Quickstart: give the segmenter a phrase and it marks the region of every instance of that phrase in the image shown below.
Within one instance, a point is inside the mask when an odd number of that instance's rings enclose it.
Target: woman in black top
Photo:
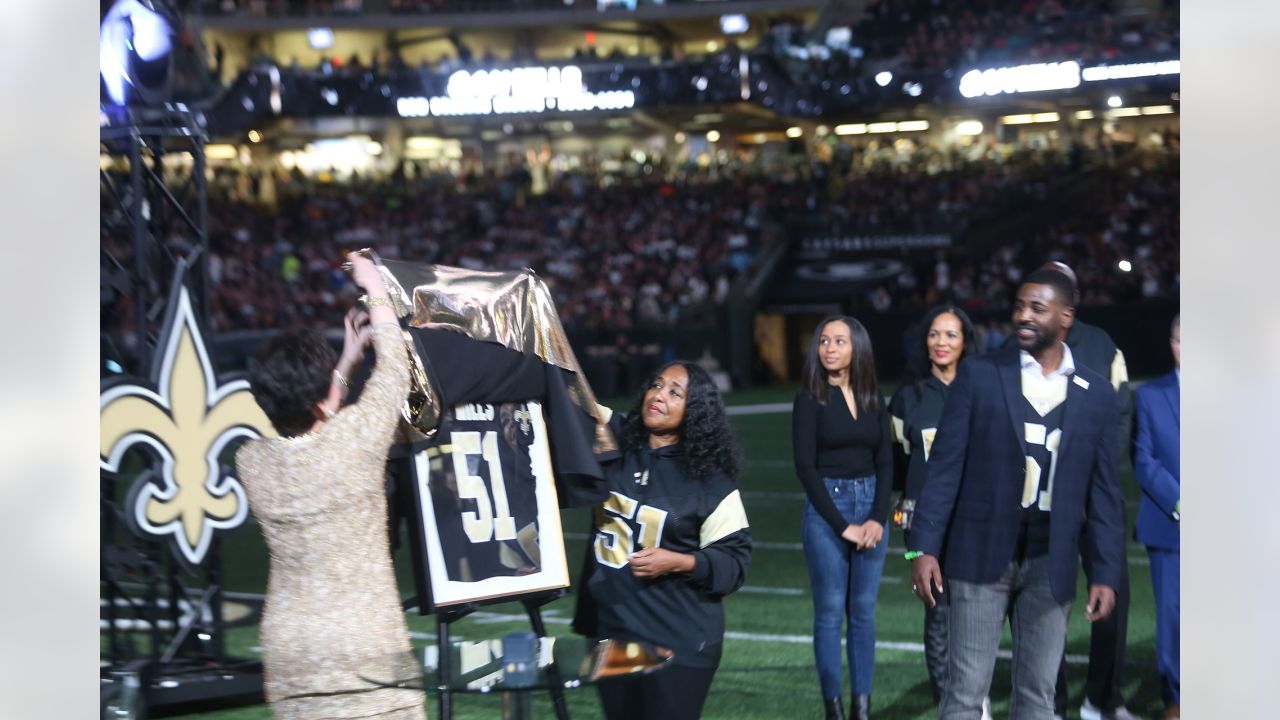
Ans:
[[[904,531],[909,533],[914,507],[926,480],[926,463],[950,385],[963,358],[977,350],[973,325],[965,312],[957,307],[945,305],[936,307],[926,315],[921,326],[927,330],[909,361],[909,381],[900,387],[891,399],[890,408],[895,437],[901,451],[895,454],[900,474],[905,476],[905,489],[897,519]],[[926,610],[924,629],[925,657],[935,701],[939,702],[945,688],[947,667],[947,606],[945,593],[934,593],[938,604]]]
[[[793,448],[796,470],[808,497],[801,530],[814,601],[814,651],[827,718],[843,718],[842,692],[841,631],[847,614],[848,627],[847,650],[855,717],[868,718],[874,669],[876,600],[888,543],[885,530],[892,488],[892,429],[877,384],[871,342],[862,324],[849,316],[831,316],[818,325],[804,365],[804,387],[797,393],[793,409]]]
[[[594,541],[588,555],[574,628],[593,637],[646,641],[673,651],[672,666],[651,674],[636,674],[601,681],[597,686],[607,718],[649,720],[698,719],[720,659],[724,632],[723,598],[742,586],[750,559],[751,542],[746,515],[736,483],[739,466],[735,440],[713,381],[704,369],[692,363],[676,361],[653,374],[627,417],[611,416],[608,421],[623,450],[620,458],[604,466],[611,497],[595,511]]]

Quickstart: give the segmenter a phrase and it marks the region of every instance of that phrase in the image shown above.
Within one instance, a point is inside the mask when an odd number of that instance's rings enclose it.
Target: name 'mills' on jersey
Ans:
[[[506,403],[499,405],[481,404],[463,405],[444,411],[432,446],[426,451],[430,461],[429,487],[436,528],[450,581],[473,582],[495,577],[526,575],[540,571],[542,562],[539,545],[538,504],[531,454],[535,429],[526,403]]]

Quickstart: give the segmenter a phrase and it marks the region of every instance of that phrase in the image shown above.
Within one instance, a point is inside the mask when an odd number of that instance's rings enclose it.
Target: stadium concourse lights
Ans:
[[[983,123],[978,120],[965,120],[957,123],[954,128],[956,133],[963,136],[976,136],[981,134],[984,129]]]
[[[797,126],[793,126],[788,128],[785,133],[788,138],[799,138],[803,136],[803,129]]]
[[[719,132],[715,130],[711,130],[706,133],[706,137],[707,141],[711,143],[715,143],[720,140],[721,136]]]
[[[834,129],[836,135],[849,135],[878,134],[900,132],[915,132],[928,130],[930,126],[929,120],[915,120],[914,121],[862,123],[836,125]]]
[[[1118,108],[1123,105],[1123,101],[1121,97],[1117,95],[1113,95],[1107,98],[1107,105],[1112,108]]]
[[[1104,112],[1103,116],[1108,119],[1123,117],[1128,117],[1175,114],[1176,110],[1170,105],[1155,105],[1138,107],[1115,107]],[[1081,110],[1074,113],[1074,117],[1078,120],[1088,120],[1095,119],[1099,116],[1092,110]]]
[[[1015,125],[1039,123],[1049,123],[1061,121],[1058,112],[1044,112],[1046,113],[1022,114],[1007,115],[1000,118],[1000,123],[1006,125]]]
[[[1132,264],[1128,259],[1123,259],[1118,262],[1118,269],[1126,273],[1131,272],[1132,268]]]
[[[250,142],[255,143],[259,143],[262,141],[263,137],[262,133],[255,129],[249,131],[247,135]]]
[[[874,76],[875,81],[879,86],[884,87],[888,86],[893,81],[893,73],[888,71],[881,71]]]

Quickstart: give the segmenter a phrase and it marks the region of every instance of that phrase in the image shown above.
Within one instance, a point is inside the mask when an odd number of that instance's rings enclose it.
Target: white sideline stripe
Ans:
[[[783,413],[784,412],[788,413],[792,411],[793,403],[787,402],[782,402],[778,403],[771,403],[730,406],[725,408],[725,413],[730,416],[739,415],[749,415]]]
[[[793,644],[813,644],[813,635],[793,635],[750,633],[735,631],[725,631],[725,637],[729,639],[757,642],[775,642]],[[877,640],[876,645],[877,649],[924,653],[923,643],[911,642],[885,641]],[[1088,661],[1087,655],[1067,654],[1066,659],[1069,664],[1087,665]],[[997,652],[997,657],[1003,659],[1012,659],[1012,654],[1010,650],[1002,649]]]

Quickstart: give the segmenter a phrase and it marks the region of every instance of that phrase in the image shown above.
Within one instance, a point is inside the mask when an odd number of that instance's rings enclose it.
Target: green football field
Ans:
[[[812,613],[805,562],[799,547],[803,494],[791,466],[789,412],[755,412],[731,417],[745,458],[745,472],[740,481],[756,544],[746,586],[725,601],[728,629],[724,657],[707,701],[703,718],[728,719],[821,718],[822,708],[810,642]],[[935,718],[921,646],[923,609],[911,592],[907,562],[901,558],[902,535],[894,527],[878,603],[876,668],[873,713],[879,718]],[[1128,708],[1143,718],[1157,716],[1161,705],[1154,646],[1154,608],[1145,549],[1129,538],[1128,553],[1132,587],[1124,692]],[[266,555],[257,526],[251,523],[229,538],[225,546],[224,574],[227,590],[260,594],[265,587]],[[529,628],[520,604],[493,605],[453,626],[453,636],[475,641]],[[1068,717],[1077,717],[1085,674],[1089,630],[1080,601],[1072,608],[1068,645],[1071,702]],[[576,574],[583,552],[588,510],[572,510],[562,513],[570,568]],[[469,719],[501,717],[501,698],[496,696],[456,695],[455,717]],[[575,595],[571,594],[543,608],[550,634],[569,635]],[[265,704],[179,716],[204,720],[265,720],[271,716]],[[1009,666],[1007,655],[997,663],[992,689],[993,715],[1008,718]],[[258,654],[256,626],[229,629],[226,643],[229,654],[247,657]],[[602,717],[594,691],[586,687],[568,693],[571,717],[584,720]],[[790,402],[793,388],[736,392],[727,397],[728,405]],[[1132,530],[1139,492],[1127,462],[1121,474]],[[406,541],[395,556],[404,597],[413,593]],[[435,633],[435,618],[409,615],[409,626],[414,635]],[[555,717],[544,694],[539,694],[534,705],[535,718]],[[428,716],[437,716],[435,699],[428,703]],[[415,646],[432,642],[428,639],[415,639]],[[1078,600],[1084,597],[1083,572]],[[1007,630],[1003,648],[1009,649]]]

